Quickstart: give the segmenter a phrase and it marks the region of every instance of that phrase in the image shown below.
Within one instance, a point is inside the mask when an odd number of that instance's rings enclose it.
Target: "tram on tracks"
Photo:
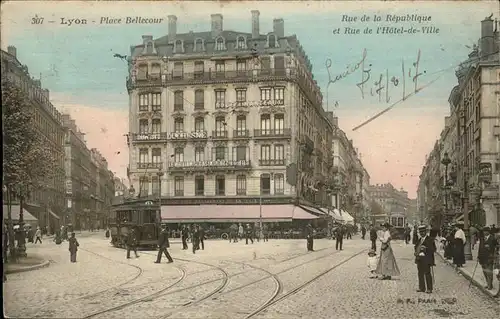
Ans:
[[[132,229],[135,228],[138,239],[138,247],[145,248],[156,248],[160,230],[160,225],[161,219],[159,206],[157,202],[151,200],[139,199],[127,199],[121,203],[113,205],[109,217],[108,224],[110,229],[112,245],[116,247],[126,247],[127,238]]]
[[[389,222],[392,226],[391,230],[391,234],[392,238],[397,239],[404,240],[404,236],[406,221],[406,217],[404,213],[392,212],[389,217]]]

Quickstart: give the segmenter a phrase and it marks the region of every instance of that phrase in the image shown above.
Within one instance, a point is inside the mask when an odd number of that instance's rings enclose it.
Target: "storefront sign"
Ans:
[[[206,136],[208,136],[206,131],[194,131],[192,132],[172,132],[167,134],[167,139],[203,139],[208,137]]]
[[[482,182],[491,182],[492,178],[492,164],[490,163],[480,163],[479,166],[479,180]]]
[[[171,163],[172,168],[173,167],[180,168],[207,167],[239,167],[250,166],[250,161],[248,160],[236,160],[232,161],[222,160],[216,160],[214,161],[206,161],[192,162],[188,161],[184,162],[175,162]]]
[[[160,133],[153,133],[149,134],[137,134],[136,139],[136,140],[140,141],[147,140],[158,140],[162,139],[162,134]]]
[[[277,106],[284,107],[284,100],[261,100],[259,101],[242,101],[230,102],[226,104],[226,107],[230,108],[243,107],[270,107]]]
[[[226,205],[259,205],[260,203],[264,205],[267,204],[288,204],[293,203],[294,199],[291,197],[285,196],[287,197],[267,198],[229,198],[211,199],[207,198],[193,199],[186,198],[186,199],[181,198],[169,199],[163,199],[162,202],[163,205]]]
[[[66,194],[72,194],[72,182],[71,180],[67,180],[66,183]]]

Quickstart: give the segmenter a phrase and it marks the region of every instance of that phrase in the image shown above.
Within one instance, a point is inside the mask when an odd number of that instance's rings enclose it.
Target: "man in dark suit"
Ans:
[[[342,246],[343,246],[344,229],[343,225],[339,225],[339,226],[336,230],[335,234],[336,240],[336,250],[343,250]]]
[[[158,252],[157,259],[154,263],[161,263],[162,254],[166,254],[165,255],[168,260],[168,264],[173,262],[173,260],[167,249],[169,247],[168,230],[165,224],[163,224],[162,227],[158,240],[159,251]]]
[[[131,259],[130,254],[131,250],[133,250],[135,254],[135,257],[138,258],[139,256],[137,252],[137,248],[138,240],[136,230],[135,228],[132,228],[127,238],[127,259]]]
[[[199,245],[200,245],[201,245],[201,249],[204,250],[204,246],[205,232],[204,228],[201,226],[199,226],[199,231],[198,229],[199,237]],[[200,246],[198,248],[199,250]]]
[[[435,242],[433,238],[427,234],[427,227],[424,225],[420,225],[418,229],[420,236],[415,247],[415,262],[417,265],[418,274],[419,288],[416,292],[423,292],[432,293],[433,287],[433,280],[431,272],[431,268],[434,264],[434,254],[436,250]]]
[[[377,232],[375,228],[372,223],[372,225],[370,225],[370,233],[371,249],[374,249],[372,250],[376,251],[376,242],[378,238]]]
[[[187,226],[185,225],[182,226],[181,235],[182,243],[183,247],[182,250],[187,250],[188,248],[187,239],[188,241],[189,234],[189,230]]]
[[[487,285],[485,288],[489,290],[493,289],[493,267],[495,258],[495,254],[497,246],[497,242],[495,238],[491,233],[491,227],[484,227],[482,230],[483,235],[480,239],[479,249],[478,254],[478,261],[482,268],[485,279]]]
[[[307,251],[314,251],[313,247],[314,237],[314,232],[313,228],[311,224],[308,224],[306,228],[307,249]]]
[[[198,251],[199,249],[200,237],[200,233],[199,226],[197,225],[195,225],[193,229],[192,236],[192,250],[194,255],[197,249]]]

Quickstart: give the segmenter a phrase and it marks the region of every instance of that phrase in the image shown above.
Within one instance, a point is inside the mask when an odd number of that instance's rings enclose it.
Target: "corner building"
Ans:
[[[157,200],[161,197],[163,205],[247,204],[295,204],[299,202],[308,206],[325,207],[329,205],[324,185],[332,164],[331,155],[332,124],[322,106],[322,94],[312,75],[312,67],[306,54],[295,36],[284,36],[284,19],[275,19],[272,33],[259,33],[259,11],[251,11],[251,33],[223,30],[223,15],[211,14],[211,30],[206,32],[177,33],[177,17],[168,16],[168,35],[155,39],[151,36],[143,36],[143,43],[131,48],[127,86],[130,98],[129,128],[128,141],[130,152],[129,176],[132,188],[138,197],[147,197]],[[286,182],[286,166],[291,163],[297,163],[297,191]],[[175,214],[175,208],[170,206],[170,212]]]

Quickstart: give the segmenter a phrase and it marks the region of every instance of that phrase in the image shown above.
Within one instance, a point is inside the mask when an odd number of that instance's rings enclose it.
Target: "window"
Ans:
[[[152,195],[156,197],[160,196],[160,180],[159,176],[152,176]]]
[[[149,132],[149,124],[147,119],[142,119],[140,120],[139,121],[139,134],[148,134]]]
[[[276,39],[275,35],[269,35],[268,38],[268,46],[271,48],[275,48],[276,46]]]
[[[260,178],[261,190],[261,194],[264,195],[269,195],[270,193],[271,183],[269,174],[262,174]]]
[[[183,77],[183,62],[175,62],[174,65],[173,74],[173,78],[176,79],[182,79]]]
[[[195,150],[195,162],[201,162],[205,160],[204,148],[202,147],[196,147]]]
[[[233,160],[239,161],[243,161],[246,160],[247,156],[247,147],[245,146],[236,146],[238,147],[233,147]]]
[[[195,79],[202,79],[204,74],[204,62],[202,61],[196,61],[194,67],[194,75]]]
[[[284,145],[281,145],[279,144],[274,146],[274,158],[277,162],[284,161],[284,156],[285,158],[284,151]],[[282,163],[281,165],[283,165]]]
[[[271,146],[269,145],[261,145],[261,150],[260,159],[263,160],[270,160],[271,158]]]
[[[196,176],[195,179],[195,195],[198,196],[203,196],[204,194],[204,176]]]
[[[175,53],[183,53],[184,49],[183,51],[183,41],[181,40],[176,40],[175,43]]]
[[[218,146],[213,149],[213,154],[214,160],[225,160],[226,158],[226,148],[223,146]]]
[[[184,196],[184,177],[182,176],[176,176],[174,180],[174,188],[175,196]]]
[[[225,133],[226,127],[226,123],[224,117],[217,117],[216,120],[215,124],[216,128],[216,134],[219,135],[219,134],[222,135],[224,131]]]
[[[284,175],[282,174],[275,174],[274,177],[274,194],[279,195],[283,195],[284,193]]]
[[[260,60],[261,74],[270,74],[271,72],[271,66],[270,62],[271,62],[269,57],[262,57]]]
[[[195,42],[194,51],[196,52],[200,52],[204,50],[203,45],[203,40],[201,39],[196,39]]]
[[[237,49],[244,49],[246,48],[245,39],[245,38],[241,36],[237,38]]]
[[[274,101],[276,105],[284,105],[284,88],[274,88]]]
[[[221,90],[217,90],[216,92],[215,90],[215,108],[225,108],[225,91]]]
[[[225,72],[225,62],[223,61],[216,61],[215,68],[216,66],[216,74],[215,74],[217,78],[224,78]]]
[[[149,153],[147,148],[141,148],[139,151],[139,163],[144,163],[144,164],[149,162],[149,161],[148,157]]]
[[[239,195],[246,195],[246,176],[244,175],[238,175],[236,179],[236,194]]]
[[[139,180],[139,197],[148,196],[149,190],[149,178],[146,176],[141,176]]]
[[[246,101],[246,89],[237,89],[236,92],[236,101],[237,106],[243,106]]]
[[[247,68],[246,67],[246,61],[242,60],[238,60],[236,66],[237,73],[245,73]]]
[[[195,110],[200,110],[204,109],[204,91],[202,90],[196,90],[195,93],[195,107],[194,105]]]
[[[156,166],[158,166],[158,164],[161,164],[161,149],[159,148],[153,148],[152,151],[152,163],[157,164]],[[160,167],[155,167],[158,168]]]
[[[204,118],[202,117],[198,117],[196,118],[195,119],[195,131],[198,132],[203,132],[205,131],[204,122]]]
[[[222,37],[218,37],[216,40],[216,50],[218,51],[225,50],[224,39]]]
[[[174,160],[176,163],[185,161],[184,160],[184,152],[183,148],[176,148],[174,152]]]
[[[272,97],[271,96],[271,89],[269,88],[261,88],[261,101],[270,101]]]
[[[161,93],[153,93],[152,96],[152,110],[155,111],[160,111],[161,109]]]
[[[285,58],[282,56],[275,56],[274,61],[274,69],[275,75],[285,75],[286,72],[285,67]]]
[[[174,131],[177,133],[184,132],[184,122],[182,118],[176,118],[174,122]]]
[[[242,115],[238,116],[237,115],[236,128],[236,135],[239,136],[246,136],[247,134],[246,120],[246,116]]]
[[[223,176],[216,176],[216,195],[225,195],[225,177]]]
[[[261,135],[268,135],[270,134],[271,126],[271,119],[269,114],[265,114],[261,115]]]
[[[274,128],[275,134],[284,134],[284,115],[282,114],[275,114],[274,119]]]
[[[149,107],[149,94],[140,94],[139,97],[139,111],[148,111]]]
[[[161,120],[159,119],[153,119],[152,122],[152,133],[157,134],[159,134],[161,131]]]
[[[174,94],[174,111],[182,111],[183,109],[183,101],[184,103],[183,91],[176,91]]]

